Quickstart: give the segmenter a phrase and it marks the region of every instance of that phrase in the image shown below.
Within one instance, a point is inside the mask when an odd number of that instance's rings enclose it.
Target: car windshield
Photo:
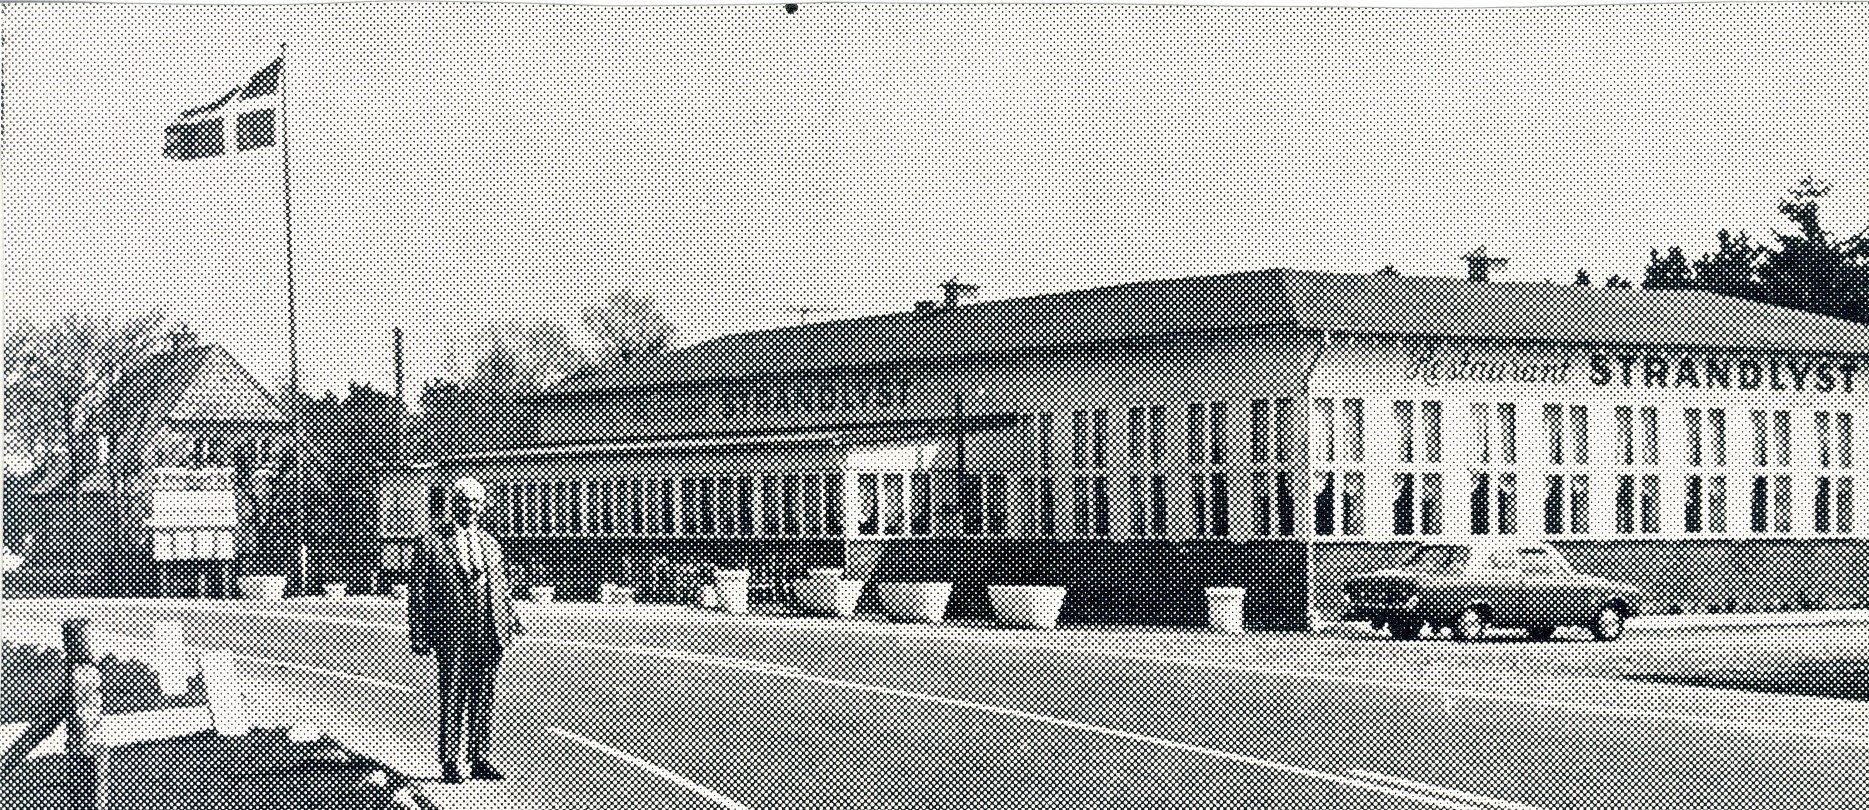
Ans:
[[[1424,545],[1416,548],[1400,567],[1406,570],[1427,573],[1450,573],[1464,570],[1468,559],[1469,549],[1463,546],[1439,545]]]

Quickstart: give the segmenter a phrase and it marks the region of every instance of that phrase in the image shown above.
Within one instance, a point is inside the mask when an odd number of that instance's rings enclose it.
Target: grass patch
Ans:
[[[1869,702],[1869,659],[1851,658],[1799,660],[1772,669],[1716,669],[1703,671],[1630,674],[1631,679],[1662,683],[1733,690],[1821,697]]]
[[[127,745],[111,749],[107,776],[110,786],[106,806],[111,810],[390,810],[400,807],[393,797],[411,786],[408,778],[373,760],[354,754],[327,738],[308,741],[292,740],[283,729],[260,729],[240,737],[224,737],[210,731],[169,739]],[[64,755],[60,753],[34,758],[6,778],[0,792],[0,804],[12,810],[68,810]]]

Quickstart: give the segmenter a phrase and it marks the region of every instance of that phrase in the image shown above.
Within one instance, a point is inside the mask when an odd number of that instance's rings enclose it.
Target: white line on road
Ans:
[[[1446,788],[1426,783],[1418,782],[1371,771],[1353,769],[1346,772],[1352,777],[1377,782],[1385,782],[1424,793],[1436,794],[1480,806],[1502,810],[1544,810],[1536,806],[1512,802]]]
[[[1869,736],[1814,728],[1782,726],[1723,717],[1679,713],[1486,691],[1478,689],[1323,672],[1317,672],[1198,659],[1169,655],[1159,656],[1113,651],[1067,648],[1071,652],[1101,655],[1135,661],[1218,669],[1352,686],[1429,693],[1447,698],[1451,696],[1652,721],[1699,724],[1766,736],[1790,736],[1869,746]],[[338,617],[269,611],[254,611],[231,607],[183,605],[190,608],[238,613],[315,623],[406,631],[405,625]],[[753,666],[764,662],[749,662],[735,668],[787,677],[793,677],[796,670],[770,669],[779,665]],[[576,647],[589,643],[522,635],[521,639]],[[937,628],[926,637],[969,643],[977,642],[957,633],[939,633]],[[634,654],[648,654],[653,648],[596,647]],[[679,656],[697,654],[665,649],[660,656],[680,660]]]
[[[707,799],[728,810],[751,810],[747,806],[672,772],[607,745],[560,728],[550,727],[552,733],[609,755],[653,774]]]
[[[350,673],[307,665],[233,652],[226,652],[227,656],[251,662],[325,675],[351,681],[413,695],[415,690],[408,686]]]

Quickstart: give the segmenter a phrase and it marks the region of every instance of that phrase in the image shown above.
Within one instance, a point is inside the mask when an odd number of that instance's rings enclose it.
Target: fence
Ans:
[[[227,736],[243,735],[251,731],[250,715],[232,657],[224,653],[191,650],[182,645],[177,625],[158,625],[148,639],[93,632],[88,619],[70,619],[61,628],[38,623],[8,622],[4,631],[7,642],[63,649],[63,680],[0,760],[0,772],[12,772],[63,726],[71,810],[103,810],[110,791],[108,763],[111,745],[189,735],[210,729]],[[105,655],[144,664],[154,671],[163,693],[185,695],[197,678],[207,699],[204,706],[104,715],[105,683],[98,663]]]

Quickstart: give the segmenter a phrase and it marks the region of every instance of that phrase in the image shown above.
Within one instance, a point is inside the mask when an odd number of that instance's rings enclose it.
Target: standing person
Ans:
[[[499,543],[480,527],[486,496],[485,488],[472,478],[462,477],[430,500],[433,511],[444,498],[447,522],[425,536],[414,558],[408,608],[411,647],[417,655],[435,654],[439,692],[439,758],[443,783],[461,783],[460,765],[463,725],[470,778],[494,781],[505,777],[487,759],[491,710],[498,664],[506,647],[522,632]]]

